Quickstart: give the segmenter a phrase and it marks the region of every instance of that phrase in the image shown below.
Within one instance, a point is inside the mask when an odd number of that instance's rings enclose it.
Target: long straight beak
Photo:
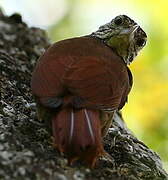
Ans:
[[[131,42],[134,38],[135,31],[140,27],[137,25],[135,25],[129,28],[123,29],[120,33],[120,35],[125,35],[123,36],[127,37],[128,41]]]
[[[134,32],[140,27],[137,25],[135,25],[130,28],[123,29],[120,33],[120,35],[125,35],[123,34],[128,35],[134,34]]]

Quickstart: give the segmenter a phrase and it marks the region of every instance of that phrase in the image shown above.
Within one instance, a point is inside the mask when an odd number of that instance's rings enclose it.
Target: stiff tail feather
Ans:
[[[52,126],[54,139],[54,143],[59,150],[59,151],[64,152],[67,156],[70,163],[74,161],[79,159],[87,164],[93,168],[98,157],[104,154],[104,149],[102,144],[101,131],[99,116],[99,112],[96,110],[80,109],[82,110],[75,110],[72,108],[63,108],[52,120]]]

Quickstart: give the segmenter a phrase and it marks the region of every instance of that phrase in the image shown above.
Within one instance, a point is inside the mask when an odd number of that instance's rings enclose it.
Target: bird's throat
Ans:
[[[127,36],[121,35],[119,36],[113,36],[109,38],[109,39],[104,42],[115,51],[117,55],[118,55],[125,61],[128,56],[129,42],[129,40]]]

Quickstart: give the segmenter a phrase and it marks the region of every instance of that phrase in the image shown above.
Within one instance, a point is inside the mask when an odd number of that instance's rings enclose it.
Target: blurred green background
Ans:
[[[148,36],[148,42],[146,46],[139,55],[131,66],[134,77],[134,85],[131,93],[129,96],[129,103],[123,108],[123,115],[128,126],[140,140],[144,141],[146,144],[160,155],[164,163],[164,167],[168,170],[168,0],[97,0],[11,0],[0,0],[0,5],[3,9],[9,15],[14,12],[18,12],[22,14],[24,20],[31,26],[37,26],[46,29],[52,42],[72,37],[84,35],[93,32],[100,26],[108,22],[117,15],[121,14],[125,14],[133,18],[144,29]]]

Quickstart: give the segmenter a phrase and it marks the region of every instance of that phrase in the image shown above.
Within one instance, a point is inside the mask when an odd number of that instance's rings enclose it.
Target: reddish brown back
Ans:
[[[124,105],[131,87],[130,79],[127,68],[122,59],[113,52],[112,50],[99,40],[91,37],[81,37],[79,38],[75,38],[62,41],[56,43],[49,48],[44,55],[40,58],[38,63],[33,74],[31,85],[32,87],[33,94],[39,98],[39,99],[46,98],[64,97],[68,92],[68,95],[72,96],[72,104],[77,99],[83,99],[78,105],[82,107],[96,108],[100,109],[107,108],[114,110]]]
[[[79,159],[85,162],[89,165],[93,167],[97,158],[104,153],[102,142],[100,114],[99,110],[106,109],[113,111],[122,108],[127,100],[127,96],[132,86],[132,77],[129,70],[121,58],[114,53],[109,47],[99,40],[91,37],[82,37],[61,41],[56,43],[49,48],[39,60],[33,73],[31,85],[33,93],[36,97],[37,102],[43,107],[43,106],[47,109],[52,108],[53,116],[51,117],[54,140],[54,142],[58,149],[67,155],[69,162],[71,162],[76,159]]]

